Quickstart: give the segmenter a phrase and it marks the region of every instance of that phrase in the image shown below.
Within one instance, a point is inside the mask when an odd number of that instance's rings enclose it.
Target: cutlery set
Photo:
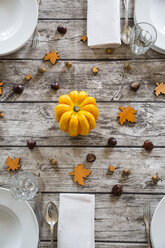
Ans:
[[[33,48],[35,48],[39,45],[40,41],[40,34],[38,30],[38,22],[35,29],[35,30],[33,34],[32,45]],[[38,8],[39,10],[39,5],[41,0],[37,0]]]
[[[125,11],[125,23],[121,31],[121,37],[122,41],[126,44],[130,44],[130,36],[131,28],[128,24],[128,14],[129,0],[124,0],[123,3],[124,1]]]
[[[39,173],[37,177],[38,181],[38,193],[34,200],[34,213],[35,213],[38,224],[39,230],[39,235],[38,248],[40,248],[41,234],[41,217],[42,199],[42,192],[44,191],[45,187],[44,181],[43,180],[40,176],[40,174]],[[53,248],[53,241],[54,225],[57,223],[58,219],[58,210],[56,206],[53,202],[49,202],[46,207],[45,212],[45,221],[50,225],[51,243],[51,248]]]
[[[146,230],[147,240],[148,245],[147,248],[151,248],[150,232],[150,228],[151,216],[151,208],[149,203],[148,202],[144,204],[143,211],[143,217],[145,225]]]

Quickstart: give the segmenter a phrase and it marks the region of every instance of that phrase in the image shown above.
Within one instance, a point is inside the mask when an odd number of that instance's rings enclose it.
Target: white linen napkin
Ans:
[[[95,197],[94,195],[82,194],[60,194],[59,218],[58,225],[58,239],[57,237],[58,244],[58,248],[94,248],[95,246],[94,235],[94,223],[95,201]]]
[[[111,48],[120,46],[121,42],[120,35],[120,0],[88,0],[88,4],[87,25],[87,29],[88,45],[92,48],[105,48],[109,47]]]

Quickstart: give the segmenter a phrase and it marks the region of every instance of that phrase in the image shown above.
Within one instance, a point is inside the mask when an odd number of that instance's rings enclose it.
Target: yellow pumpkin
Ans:
[[[58,122],[59,122],[59,126],[60,130],[64,132],[68,132],[70,136],[84,135],[88,135],[90,130],[95,128],[95,120],[98,118],[99,112],[97,108],[96,102],[95,98],[91,97],[88,97],[87,93],[84,91],[76,92],[78,91],[73,91],[68,95],[61,95],[59,98],[59,104],[55,109],[55,117]]]

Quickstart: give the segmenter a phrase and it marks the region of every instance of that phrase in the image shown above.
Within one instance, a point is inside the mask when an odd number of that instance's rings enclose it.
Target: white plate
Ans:
[[[165,1],[163,0],[136,0],[136,3],[134,15],[134,19],[135,23],[143,22],[147,22],[153,25],[155,28],[157,32],[157,40],[153,46],[152,45],[152,49],[156,50],[156,51],[161,53],[165,53],[165,20],[164,16],[165,8]]]
[[[29,204],[26,202],[21,202],[14,199],[11,195],[9,190],[0,188],[0,248],[37,248],[39,234],[39,230],[37,221],[33,211]]]
[[[0,24],[0,56],[6,55],[11,53],[14,52],[19,49],[29,40],[35,29],[37,23],[38,15],[38,9],[36,0],[0,0],[0,15],[1,19]]]
[[[152,244],[154,248],[165,248],[165,196],[160,202],[157,207],[154,213],[151,224],[151,236]]]

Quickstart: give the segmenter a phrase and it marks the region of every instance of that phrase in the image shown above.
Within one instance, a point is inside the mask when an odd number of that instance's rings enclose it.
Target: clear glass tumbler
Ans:
[[[10,191],[12,196],[16,199],[22,201],[26,201],[32,199],[35,195],[38,190],[38,181],[36,177],[32,174],[27,172],[19,172],[19,173],[12,177],[11,183],[10,186]]]
[[[130,44],[132,52],[137,55],[145,54],[149,49],[156,41],[157,37],[157,33],[155,28],[150,24],[145,22],[142,22],[137,24],[131,29],[130,40]]]

